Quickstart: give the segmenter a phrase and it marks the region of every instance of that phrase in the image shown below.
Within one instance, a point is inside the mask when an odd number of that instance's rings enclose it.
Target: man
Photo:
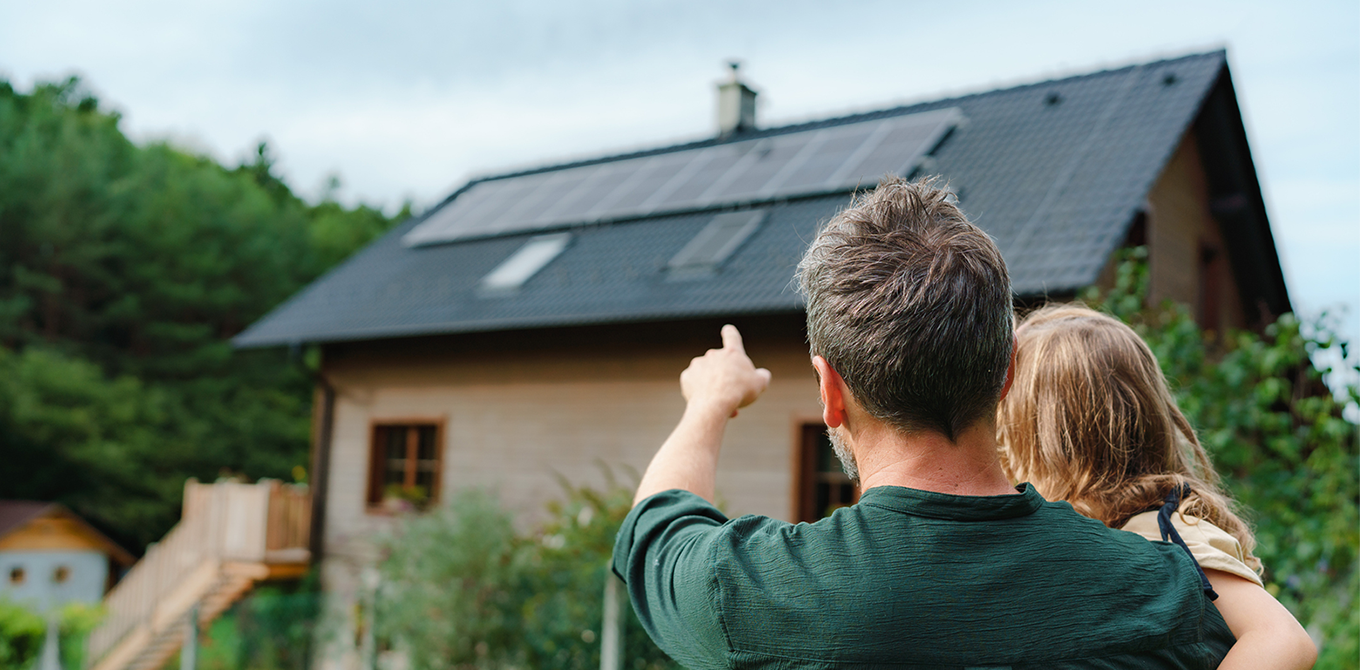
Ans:
[[[725,422],[764,392],[771,374],[752,365],[733,326],[722,329],[723,347],[696,358],[680,377],[687,410],[646,471],[615,545],[614,570],[625,580],[639,618],[662,649],[689,668],[921,668],[1216,667],[1233,641],[1230,633],[1203,591],[1192,560],[1175,546],[1153,543],[1080,516],[1064,503],[1046,503],[1031,487],[1010,485],[998,462],[994,425],[995,407],[1008,388],[1014,343],[1009,278],[997,248],[931,183],[888,179],[825,225],[799,265],[799,281],[806,298],[809,337],[827,424],[837,453],[863,492],[860,502],[816,523],[795,525],[752,515],[729,521],[710,503]]]

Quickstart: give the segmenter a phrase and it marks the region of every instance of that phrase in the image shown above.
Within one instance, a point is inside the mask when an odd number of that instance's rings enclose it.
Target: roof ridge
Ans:
[[[428,209],[432,212],[471,186],[480,183],[605,163],[775,136],[817,128],[843,125],[880,118],[907,114],[911,110],[922,111],[984,96],[1067,82],[1071,82],[1109,75],[1133,69],[1163,65],[1174,62],[1218,56],[1226,61],[1226,48],[1220,47],[1213,50],[1186,54],[1149,61],[1135,61],[1116,66],[1112,65],[1098,70],[986,89],[969,93],[960,93],[949,97],[905,102],[893,106],[816,119],[811,119],[734,134],[720,138],[713,136],[672,144],[545,164],[498,173],[491,173],[471,178],[437,205]]]

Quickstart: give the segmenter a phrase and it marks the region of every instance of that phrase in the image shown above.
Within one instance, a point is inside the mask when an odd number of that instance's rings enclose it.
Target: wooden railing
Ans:
[[[143,557],[105,597],[106,618],[89,636],[87,658],[96,663],[119,645],[136,647],[134,638],[149,638],[181,618],[210,593],[228,565],[249,565],[267,568],[272,564],[306,564],[311,501],[304,487],[288,486],[268,479],[255,484],[230,483],[202,484],[190,479],[185,486],[182,520],[159,542],[150,546]]]

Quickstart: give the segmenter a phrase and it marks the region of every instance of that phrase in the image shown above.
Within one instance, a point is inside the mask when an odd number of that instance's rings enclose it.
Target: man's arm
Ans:
[[[756,369],[745,352],[740,334],[733,325],[725,325],[722,330],[723,348],[709,350],[705,355],[694,359],[680,377],[682,393],[688,404],[679,423],[651,461],[640,483],[634,500],[635,504],[659,492],[672,489],[684,489],[713,502],[717,462],[726,423],[741,408],[753,403],[768,386],[771,376],[767,369]]]

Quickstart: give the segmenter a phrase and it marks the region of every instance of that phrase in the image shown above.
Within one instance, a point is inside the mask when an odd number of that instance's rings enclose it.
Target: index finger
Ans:
[[[724,349],[730,349],[741,353],[745,353],[742,338],[738,330],[735,326],[729,324],[722,327],[721,333]]]

